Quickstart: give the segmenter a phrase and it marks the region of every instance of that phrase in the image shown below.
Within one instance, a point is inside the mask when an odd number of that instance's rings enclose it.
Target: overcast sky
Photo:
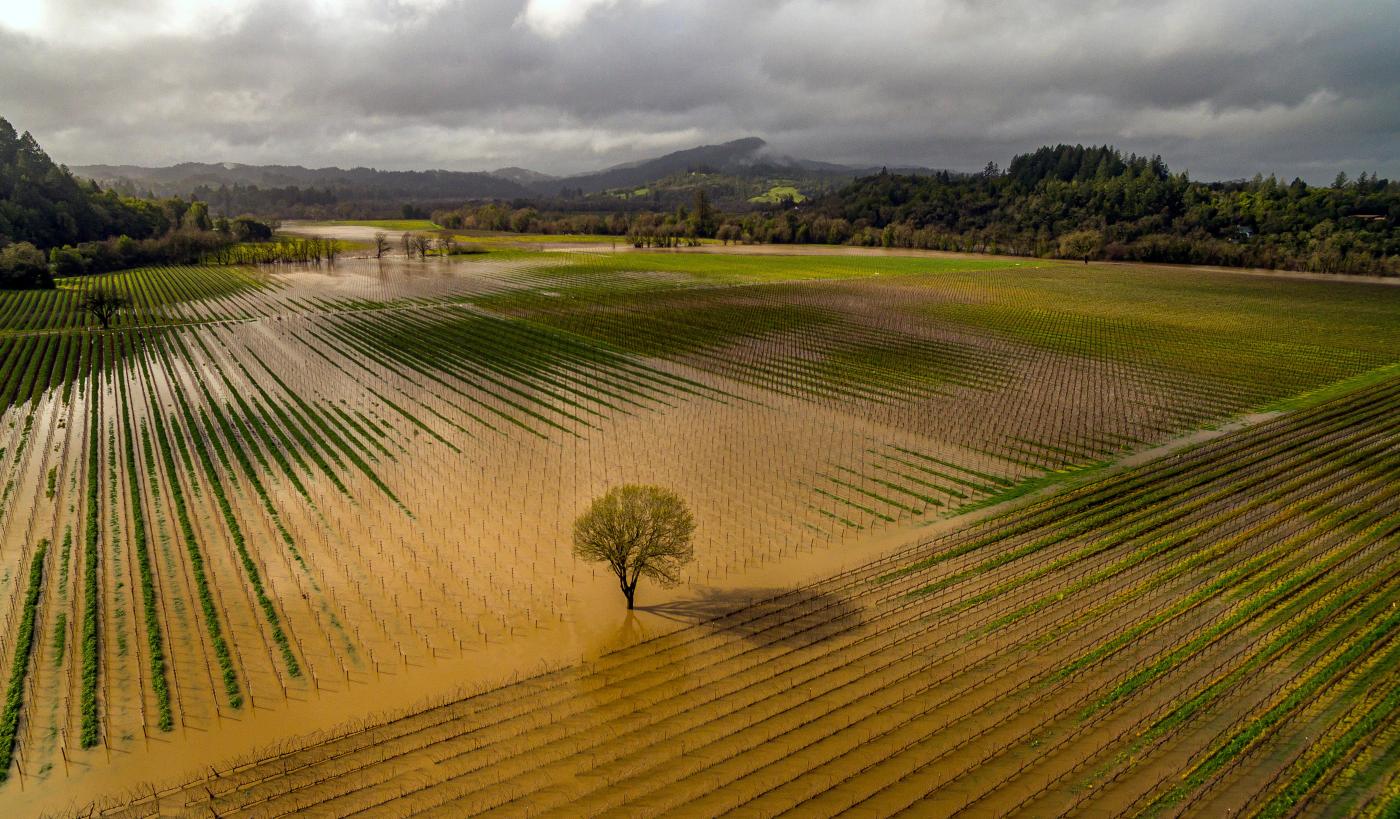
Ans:
[[[1140,153],[1155,153],[1201,180],[1274,172],[1323,183],[1340,170],[1400,175],[1400,1],[1374,0],[558,0],[0,0],[0,115],[35,135],[53,157],[68,164],[203,161],[479,170],[515,164],[555,173],[582,171],[691,146],[757,134],[785,154],[837,162],[975,169],[1047,143],[1109,143]]]

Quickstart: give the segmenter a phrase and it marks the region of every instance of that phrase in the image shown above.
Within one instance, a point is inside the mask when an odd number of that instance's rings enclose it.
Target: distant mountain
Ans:
[[[559,177],[520,167],[508,167],[489,172],[429,171],[383,171],[364,167],[349,169],[227,163],[187,163],[157,168],[128,165],[73,166],[72,172],[129,195],[192,196],[208,202],[216,213],[231,215],[247,212],[279,216],[342,217],[424,212],[436,206],[455,206],[471,200],[534,200],[544,206],[610,208],[620,200],[633,200],[629,207],[673,207],[679,202],[692,200],[696,187],[705,187],[720,207],[744,207],[789,197],[796,201],[825,193],[856,178],[879,170],[790,157],[776,152],[762,138],[750,137],[715,145],[705,145],[587,173]],[[925,173],[925,169],[903,168],[902,173]]]
[[[674,152],[652,159],[618,165],[596,172],[532,183],[531,187],[542,194],[553,194],[563,190],[573,190],[588,194],[647,187],[654,182],[679,175],[700,173],[731,176],[743,179],[766,178],[784,178],[800,180],[827,181],[837,178],[854,178],[859,170],[844,166],[782,156],[771,151],[763,138],[749,137],[717,145],[707,145]]]
[[[375,200],[509,199],[532,196],[532,191],[511,179],[486,173],[437,170],[423,171],[385,171],[362,167],[350,169],[272,165],[264,166],[229,163],[182,163],[174,166],[154,168],[129,165],[89,165],[70,168],[76,175],[91,178],[104,185],[122,188],[133,186],[160,195],[191,196],[196,190],[215,191],[222,187],[294,188],[330,190],[341,199]]]
[[[514,182],[523,186],[528,186],[538,183],[545,183],[555,181],[559,177],[524,168],[516,167],[506,167],[489,172],[492,176]]]

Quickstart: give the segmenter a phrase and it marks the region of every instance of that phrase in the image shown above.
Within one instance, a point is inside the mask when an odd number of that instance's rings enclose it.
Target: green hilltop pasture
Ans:
[[[804,202],[808,197],[799,191],[794,185],[774,185],[762,194],[751,197],[749,201],[755,203],[779,204],[786,199],[796,203]]]

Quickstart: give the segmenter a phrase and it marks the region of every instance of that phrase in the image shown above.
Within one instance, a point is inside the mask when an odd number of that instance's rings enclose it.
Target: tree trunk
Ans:
[[[632,587],[625,588],[624,591],[627,601],[627,608],[629,611],[634,609],[635,586],[630,586]]]

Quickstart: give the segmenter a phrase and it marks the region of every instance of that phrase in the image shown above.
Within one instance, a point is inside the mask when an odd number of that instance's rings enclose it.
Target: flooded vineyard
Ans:
[[[1250,715],[1295,689],[1246,676],[1278,662],[1267,641],[1343,598],[1366,608],[1395,593],[1374,571],[1394,555],[1392,520],[1393,413],[1334,427],[1317,409],[1223,436],[1214,455],[1134,467],[1092,507],[1080,488],[1010,519],[1005,504],[1104,473],[1123,458],[1252,413],[1279,411],[1335,383],[1381,381],[1400,351],[1400,288],[1184,271],[925,256],[595,252],[498,251],[453,259],[346,258],[331,266],[163,267],[64,281],[50,293],[0,293],[0,654],[6,662],[0,807],[69,811],[293,744],[311,779],[255,766],[236,797],[208,785],[209,810],[271,814],[338,798],[346,808],[383,807],[415,793],[402,776],[432,747],[442,789],[412,806],[471,813],[525,798],[529,771],[548,770],[574,784],[531,797],[534,808],[607,810],[632,799],[704,813],[875,805],[879,812],[1036,804],[1059,813],[1101,782],[1124,809],[1166,798],[1170,788],[1116,755],[1115,736],[1137,731],[1161,757],[1203,765],[1182,733],[1153,733],[1193,684],[1251,685]],[[622,483],[658,484],[676,490],[695,512],[695,559],[678,589],[642,585],[637,615],[627,616],[607,570],[574,559],[570,526],[592,499]],[[1256,621],[1252,601],[1320,562],[1345,566],[1320,597],[1277,602],[1276,620]],[[132,300],[108,332],[88,329],[78,298],[98,284],[118,288]],[[1232,600],[1198,597],[1188,578],[1278,568]],[[1273,436],[1327,456],[1315,470],[1262,457]],[[1044,768],[1045,752],[1007,753],[1044,742],[1076,749],[1075,770]],[[1360,637],[1343,631],[1301,651],[1323,663]],[[1205,547],[1186,555],[1156,535],[1167,518]],[[1353,522],[1355,539],[1329,539],[1309,514]],[[1210,748],[1236,724],[1202,722],[1189,728]],[[625,727],[624,690],[657,733]],[[1229,783],[1202,797],[1188,776],[1186,796],[1235,805]],[[305,736],[377,725],[333,741],[343,756]],[[597,767],[616,788],[586,789],[577,776]],[[902,778],[937,763],[941,777],[902,787]],[[972,765],[1015,785],[992,795]],[[309,787],[353,772],[358,785]],[[1152,700],[1129,718],[1119,702]],[[980,715],[970,737],[958,715]]]

